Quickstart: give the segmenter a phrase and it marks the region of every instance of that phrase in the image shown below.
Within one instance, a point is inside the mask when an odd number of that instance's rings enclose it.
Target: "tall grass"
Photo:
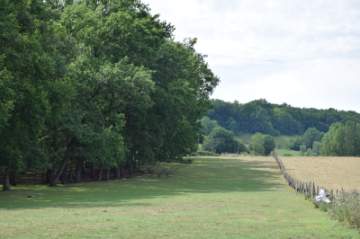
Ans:
[[[347,193],[345,192],[341,194],[341,196],[336,198],[332,204],[330,211],[331,215],[338,220],[342,222],[348,223],[348,224],[357,228],[358,229],[360,229],[360,194],[357,192]]]

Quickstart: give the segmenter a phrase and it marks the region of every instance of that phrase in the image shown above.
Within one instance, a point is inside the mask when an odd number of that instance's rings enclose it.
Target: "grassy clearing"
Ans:
[[[282,160],[289,173],[294,177],[300,180],[305,181],[313,181],[319,185],[323,186],[329,189],[334,189],[334,190],[343,188],[347,191],[358,190],[360,191],[360,176],[359,172],[360,166],[360,158],[352,157],[281,157]]]
[[[272,158],[256,157],[223,157],[221,158],[199,158],[190,165],[176,165],[176,175],[168,178],[142,177],[127,180],[98,183],[78,184],[55,188],[49,188],[44,186],[20,187],[12,192],[0,193],[0,238],[64,238],[208,238],[285,239],[315,238],[354,239],[360,237],[357,231],[345,227],[329,218],[327,214],[313,208],[311,203],[295,193],[285,184]]]
[[[288,149],[276,149],[276,154],[277,152],[278,156],[286,156],[284,157],[293,156],[301,156],[301,152],[299,151],[292,150]]]

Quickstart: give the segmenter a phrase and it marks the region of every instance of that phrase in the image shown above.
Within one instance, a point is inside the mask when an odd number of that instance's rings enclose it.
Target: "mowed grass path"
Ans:
[[[63,238],[134,238],[190,238],[203,239],[240,238],[313,239],[330,238],[341,239],[360,238],[359,233],[329,218],[327,214],[315,209],[311,203],[288,188],[278,171],[272,158],[239,157],[241,158],[198,158],[190,165],[174,165],[177,169],[176,174],[168,178],[160,178],[148,176],[118,181],[78,184],[54,188],[42,186],[21,187],[12,192],[0,193],[0,238]],[[32,194],[32,198],[26,197]]]

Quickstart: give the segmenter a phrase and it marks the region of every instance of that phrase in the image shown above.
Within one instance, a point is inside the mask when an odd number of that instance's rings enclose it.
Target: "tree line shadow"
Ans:
[[[139,202],[139,200],[170,197],[178,195],[188,195],[194,193],[218,193],[241,192],[256,192],[271,191],[282,185],[279,179],[281,176],[274,163],[270,161],[248,161],[233,159],[217,159],[213,158],[195,160],[193,164],[187,165],[177,165],[178,168],[174,174],[169,177],[159,177],[146,175],[125,180],[117,180],[105,182],[98,182],[75,184],[50,188],[43,185],[22,187],[11,192],[4,192],[0,193],[0,209],[6,209],[10,210],[19,209],[30,209],[54,207],[79,208],[96,207],[112,207],[150,205],[152,202]]]

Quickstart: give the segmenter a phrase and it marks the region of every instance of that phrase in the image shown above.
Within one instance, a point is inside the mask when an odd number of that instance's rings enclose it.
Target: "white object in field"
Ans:
[[[331,202],[329,198],[326,195],[326,194],[325,190],[321,188],[319,191],[319,194],[315,197],[315,201],[318,202],[330,203]]]

